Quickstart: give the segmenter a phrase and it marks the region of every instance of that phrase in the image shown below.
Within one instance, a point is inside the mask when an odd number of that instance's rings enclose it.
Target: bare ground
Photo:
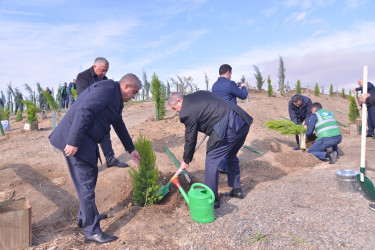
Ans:
[[[222,206],[216,210],[217,220],[208,224],[200,224],[190,220],[188,207],[176,188],[172,186],[171,191],[160,204],[144,208],[132,205],[131,185],[127,169],[107,168],[99,163],[100,170],[96,192],[96,202],[100,213],[109,213],[109,218],[101,222],[102,231],[118,236],[120,240],[99,247],[105,249],[264,249],[298,248],[309,249],[328,249],[353,248],[374,249],[375,239],[372,235],[375,218],[375,213],[368,209],[368,200],[360,193],[340,193],[334,171],[345,169],[359,170],[360,158],[360,135],[348,135],[348,129],[342,127],[344,139],[340,146],[340,158],[334,166],[322,161],[305,152],[291,150],[295,143],[294,136],[284,136],[275,131],[269,131],[263,125],[264,121],[280,119],[280,115],[288,118],[286,97],[267,97],[264,92],[252,92],[249,100],[238,103],[255,119],[245,144],[261,151],[262,156],[244,148],[239,153],[243,187],[246,197],[242,200],[230,198],[227,194],[226,176],[221,175],[219,189]],[[23,122],[15,122],[13,115],[10,121],[11,131],[6,131],[6,136],[0,137],[0,199],[5,200],[14,194],[13,199],[27,197],[32,207],[32,219],[33,249],[47,249],[54,246],[60,249],[96,249],[100,246],[93,244],[85,244],[82,232],[76,225],[78,204],[77,197],[62,153],[54,151],[47,138],[52,131],[52,119],[49,113],[47,119],[39,120],[39,131],[23,131]],[[182,158],[184,139],[184,127],[172,111],[167,111],[167,119],[155,122],[153,102],[127,104],[124,110],[123,117],[129,131],[134,139],[141,133],[152,141],[161,178],[165,184],[177,169],[165,153],[163,147],[167,146],[178,159]],[[348,125],[347,115],[335,111],[348,111],[349,102],[340,97],[312,97],[313,101],[320,101],[324,108],[335,112],[338,120]],[[204,182],[205,142],[195,155],[188,171],[194,182]],[[367,138],[367,174],[370,179],[375,179],[373,155],[375,140]],[[111,135],[116,157],[134,166],[113,130]],[[186,192],[190,187],[181,175],[180,179]]]

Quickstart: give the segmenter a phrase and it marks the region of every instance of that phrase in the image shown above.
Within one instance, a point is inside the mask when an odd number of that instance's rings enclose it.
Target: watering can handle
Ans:
[[[212,204],[215,200],[215,196],[212,190],[207,186],[201,183],[194,183],[191,187],[193,190],[196,187],[202,187],[208,190],[211,195],[211,199],[212,198],[210,202],[209,200],[209,204]]]

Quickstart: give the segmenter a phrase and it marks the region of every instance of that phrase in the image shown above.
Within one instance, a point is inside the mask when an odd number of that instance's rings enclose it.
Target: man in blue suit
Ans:
[[[238,86],[234,81],[231,81],[232,71],[232,67],[227,64],[222,64],[219,69],[219,73],[220,77],[218,79],[213,85],[212,89],[212,93],[236,104],[237,104],[237,97],[243,100],[247,98],[248,95],[247,84],[243,83]],[[218,169],[219,173],[226,174],[228,166],[226,158],[224,158],[220,165]]]
[[[139,165],[140,155],[136,150],[122,118],[123,102],[127,102],[136,96],[142,85],[138,77],[132,74],[127,74],[118,82],[111,80],[106,80],[95,83],[89,86],[77,99],[61,121],[49,137],[51,144],[62,151],[66,160],[79,200],[78,225],[83,229],[86,242],[106,243],[116,240],[117,237],[106,234],[101,231],[99,221],[108,217],[103,214],[99,215],[95,202],[95,190],[98,174],[97,160],[100,156],[97,145],[109,131],[111,124],[121,141],[126,151],[130,153],[132,160]]]

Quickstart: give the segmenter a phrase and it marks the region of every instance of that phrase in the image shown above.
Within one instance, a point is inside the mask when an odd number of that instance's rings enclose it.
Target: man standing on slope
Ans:
[[[79,96],[86,89],[91,85],[98,81],[105,80],[109,79],[105,76],[107,72],[109,67],[109,63],[104,57],[99,57],[94,60],[94,65],[88,69],[78,74],[76,82],[77,94]],[[110,138],[110,132],[108,132],[100,143],[101,148],[106,159],[107,168],[108,167],[116,166],[124,168],[129,166],[128,164],[121,162],[117,159],[115,157]]]
[[[248,94],[247,88],[247,84],[243,83],[239,86],[233,81],[231,81],[232,69],[231,65],[226,64],[222,64],[219,69],[219,73],[220,77],[218,79],[213,85],[212,89],[212,93],[225,99],[236,104],[237,104],[237,97],[243,100],[247,98]],[[219,167],[218,171],[222,174],[227,173],[227,162],[225,157]]]

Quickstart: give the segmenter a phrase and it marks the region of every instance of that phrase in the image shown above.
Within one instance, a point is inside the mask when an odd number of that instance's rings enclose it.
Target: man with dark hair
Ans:
[[[291,121],[298,125],[301,125],[303,121],[305,121],[305,125],[307,125],[309,121],[311,114],[311,107],[312,103],[311,99],[305,96],[299,95],[295,95],[291,97],[291,99],[288,105],[289,113]],[[299,138],[297,134],[296,137],[297,146],[292,149],[294,150],[298,150],[300,149],[299,142]]]
[[[114,241],[117,237],[105,234],[101,231],[99,221],[108,217],[104,214],[99,214],[95,202],[95,190],[98,174],[98,170],[97,161],[100,156],[97,143],[101,142],[103,137],[109,133],[111,124],[127,152],[130,153],[132,160],[139,165],[140,155],[136,150],[122,118],[123,103],[129,101],[135,97],[142,85],[138,77],[132,74],[127,74],[118,82],[107,80],[95,83],[88,87],[88,91],[84,91],[67,113],[49,137],[51,144],[63,152],[65,158],[79,199],[78,224],[84,231],[85,238],[85,242],[95,242],[99,244]]]
[[[197,91],[197,92],[184,96],[178,93],[172,93],[168,101],[168,105],[174,110],[180,114],[180,120],[185,126],[185,142],[183,160],[181,163],[181,168],[186,169],[192,161],[197,141],[197,137],[198,131],[210,136],[207,144],[205,170],[205,184],[212,189],[215,195],[215,200],[214,204],[215,208],[220,208],[220,203],[218,193],[218,168],[222,160],[226,157],[228,164],[228,186],[233,188],[230,192],[230,196],[242,199],[244,195],[241,187],[239,161],[237,154],[244,142],[248,133],[253,120],[243,109],[231,102],[225,100],[207,91]]]
[[[373,105],[367,105],[367,109],[368,113],[367,122],[368,126],[367,137],[371,137],[375,138],[374,130],[375,126],[375,106]],[[374,85],[370,82],[368,82],[367,85],[367,93],[371,94],[369,95],[371,96],[375,96],[375,89]],[[363,92],[363,79],[360,79],[358,82],[359,87],[356,88],[351,91],[354,93],[357,91],[361,91],[362,94]],[[361,110],[361,106],[359,106],[359,111]]]
[[[109,67],[109,63],[104,57],[99,57],[94,60],[94,65],[88,69],[78,74],[76,83],[77,91],[78,96],[82,94],[88,87],[96,82],[109,79],[105,76],[107,72]],[[125,163],[120,161],[115,157],[110,138],[110,131],[107,132],[109,133],[105,135],[103,139],[100,143],[101,148],[106,159],[107,168],[115,166],[124,168],[130,166]]]
[[[217,81],[213,84],[212,89],[212,93],[225,99],[236,104],[237,104],[237,97],[243,100],[247,98],[248,94],[247,88],[247,84],[243,83],[239,86],[233,81],[231,81],[232,70],[231,66],[227,64],[222,64],[219,69],[219,74],[220,76]],[[227,173],[227,163],[225,157],[219,167],[219,173]]]
[[[306,135],[308,137],[312,135],[315,129],[317,136],[317,141],[306,151],[312,154],[319,159],[324,160],[329,159],[329,163],[331,164],[335,163],[338,155],[338,144],[342,142],[342,137],[341,132],[334,117],[334,114],[328,111],[323,109],[321,104],[317,102],[312,104],[311,112],[312,112],[307,128]],[[325,152],[325,150],[332,147],[332,152]]]

